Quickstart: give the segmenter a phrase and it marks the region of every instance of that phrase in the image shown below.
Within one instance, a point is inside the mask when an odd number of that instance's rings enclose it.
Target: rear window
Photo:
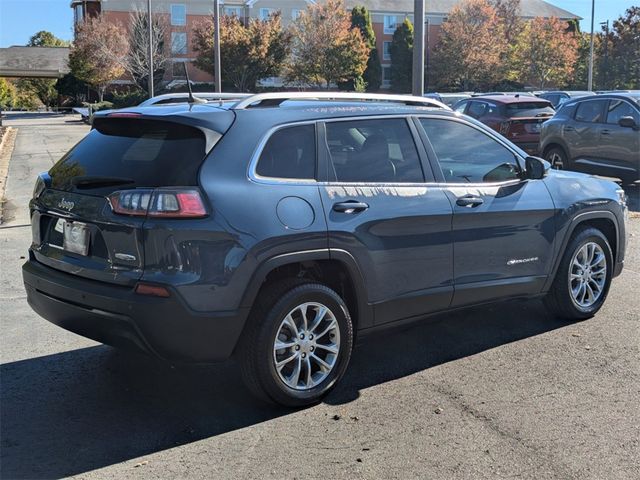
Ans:
[[[206,154],[206,145],[204,135],[200,130],[177,123],[159,121],[121,118],[115,119],[106,119],[97,120],[91,132],[61,159],[50,171],[53,189],[72,190],[78,188],[97,188],[119,183],[128,187],[187,186],[197,185],[198,171]]]
[[[555,112],[549,102],[532,101],[534,102],[522,102],[506,104],[506,110],[507,116],[516,117],[533,116],[546,114],[553,115]]]

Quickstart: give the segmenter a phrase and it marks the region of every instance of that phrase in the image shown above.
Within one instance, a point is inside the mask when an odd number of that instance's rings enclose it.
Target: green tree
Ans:
[[[370,51],[365,71],[362,76],[362,81],[358,80],[354,80],[354,89],[356,89],[356,85],[365,86],[367,91],[375,91],[379,90],[381,83],[381,66],[378,51],[376,45],[376,38],[372,23],[370,12],[363,6],[355,6],[351,13],[351,21],[352,27],[358,28],[365,43],[369,47]]]
[[[3,78],[0,78],[0,110],[5,110],[13,107],[16,99],[17,94],[17,90],[14,84],[10,82]]]
[[[54,35],[50,32],[42,30],[38,32],[30,37],[27,46],[38,47],[65,47],[69,46],[69,42],[60,39]]]
[[[325,3],[311,4],[291,26],[292,36],[292,55],[287,71],[286,79],[299,84],[330,88],[331,85],[356,79],[364,73],[369,57],[370,49],[363,39],[359,29],[351,26],[350,16],[346,10],[343,0],[329,0]]]
[[[48,108],[56,104],[57,98],[57,92],[55,88],[56,80],[44,78],[24,78],[19,81],[20,89],[33,94]],[[30,37],[27,46],[32,47],[62,47],[69,46],[67,42],[56,37],[51,32],[45,31],[40,31]]]
[[[84,82],[75,77],[71,72],[56,81],[55,88],[59,95],[65,97],[69,97],[72,101],[74,105],[80,105],[85,101],[86,101],[88,85]]]
[[[283,67],[290,50],[291,37],[290,33],[282,29],[280,13],[272,15],[266,20],[251,19],[246,27],[236,16],[222,16],[220,20],[220,39],[222,75],[223,83],[230,83],[239,91],[253,91],[260,79],[279,75]],[[213,51],[214,23],[212,17],[200,23],[194,28],[193,48],[197,53],[196,66],[202,70],[214,74]]]
[[[414,29],[412,24],[406,17],[402,24],[398,26],[394,33],[390,48],[391,58],[391,88],[394,92],[405,93],[411,92],[412,84],[413,49],[414,43]]]
[[[634,6],[627,9],[623,15],[613,22],[613,27],[609,39],[608,71],[609,75],[608,84],[611,88],[624,89],[640,89],[640,7]]]

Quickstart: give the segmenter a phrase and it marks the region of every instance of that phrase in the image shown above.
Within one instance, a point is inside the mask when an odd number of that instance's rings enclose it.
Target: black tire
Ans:
[[[544,299],[545,306],[553,315],[566,320],[575,321],[587,319],[595,315],[605,302],[611,282],[613,269],[613,254],[606,237],[600,230],[590,227],[578,229],[573,235],[567,246],[550,290]],[[606,264],[606,278],[599,297],[592,305],[585,307],[578,305],[574,299],[571,291],[569,278],[574,257],[579,250],[588,243],[595,243],[600,246],[605,256]]]
[[[323,284],[297,279],[281,281],[263,290],[259,296],[250,315],[243,337],[239,360],[244,382],[253,394],[265,401],[291,407],[299,407],[319,402],[335,385],[343,376],[348,366],[353,345],[353,326],[346,304],[337,293]],[[298,390],[290,387],[279,377],[274,360],[274,342],[284,319],[294,308],[307,302],[316,302],[327,306],[337,321],[340,342],[334,365],[327,376],[318,384],[308,389]]]
[[[551,168],[555,169],[562,170],[568,169],[568,162],[567,155],[561,147],[552,147],[545,152],[544,158],[551,164]]]

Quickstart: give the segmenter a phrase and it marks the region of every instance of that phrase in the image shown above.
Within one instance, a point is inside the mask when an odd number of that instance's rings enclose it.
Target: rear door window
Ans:
[[[446,182],[451,183],[489,183],[515,180],[519,178],[519,168],[515,155],[509,150],[493,138],[479,130],[467,124],[451,120],[433,119],[421,119],[420,121],[435,152]]]
[[[326,124],[326,134],[329,157],[330,178],[338,182],[413,183],[424,183],[424,177],[416,146],[406,120],[402,118],[390,119],[347,121],[330,122]]]
[[[199,169],[206,155],[206,144],[204,134],[198,129],[178,123],[150,120],[118,118],[111,119],[105,118],[94,121],[94,127],[89,134],[65,155],[50,171],[53,188],[65,190],[104,186],[110,183],[124,185],[128,188],[167,186],[188,186],[197,185]]]
[[[576,110],[575,120],[588,123],[603,123],[604,107],[607,102],[606,100],[587,100],[589,101],[580,102]]]
[[[260,156],[256,170],[257,174],[262,177],[289,179],[314,179],[316,170],[316,154],[315,125],[307,124],[282,128],[273,133],[267,142]]]

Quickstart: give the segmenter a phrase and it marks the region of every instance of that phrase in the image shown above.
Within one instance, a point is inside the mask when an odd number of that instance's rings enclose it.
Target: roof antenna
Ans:
[[[189,96],[189,103],[206,103],[206,100],[196,97],[194,97],[190,81],[186,64],[188,62],[184,61],[186,62],[182,62],[185,76],[186,77]]]

